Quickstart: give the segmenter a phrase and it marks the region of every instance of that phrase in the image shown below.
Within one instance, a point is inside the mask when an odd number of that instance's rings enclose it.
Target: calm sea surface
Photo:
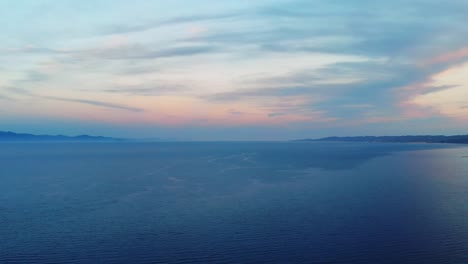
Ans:
[[[461,263],[468,263],[468,157],[468,147],[447,145],[284,142],[272,143],[225,143],[0,143],[0,263],[373,263]]]

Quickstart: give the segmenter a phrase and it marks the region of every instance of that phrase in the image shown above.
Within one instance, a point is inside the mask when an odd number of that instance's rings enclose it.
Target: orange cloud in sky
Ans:
[[[396,92],[400,109],[402,109],[405,117],[410,118],[424,118],[439,115],[457,119],[468,119],[468,63],[461,63],[463,60],[468,59],[468,46],[442,54],[431,58],[422,62],[419,66],[426,68],[436,64],[451,63],[452,66],[442,71],[432,75],[424,81],[411,84],[407,86],[399,88]]]
[[[399,95],[402,100],[399,105],[403,110],[405,115],[409,117],[420,118],[433,116],[434,114],[460,120],[468,120],[468,63],[455,66],[438,73],[431,76],[427,81],[410,85],[402,88],[398,90]]]

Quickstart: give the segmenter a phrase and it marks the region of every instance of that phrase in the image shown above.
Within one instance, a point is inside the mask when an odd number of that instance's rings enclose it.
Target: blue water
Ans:
[[[468,157],[468,147],[450,145],[283,142],[241,143],[7,143],[0,144],[0,263],[373,263],[468,263]]]

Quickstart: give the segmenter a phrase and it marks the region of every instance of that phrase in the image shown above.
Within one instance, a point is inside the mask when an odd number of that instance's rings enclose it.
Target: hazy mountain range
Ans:
[[[36,135],[23,133],[5,132],[0,131],[0,141],[78,141],[117,141],[121,141],[125,139],[107,137],[97,136],[83,135],[75,136],[53,135]]]
[[[312,139],[308,138],[295,140],[296,141],[312,141],[335,142],[383,142],[406,143],[445,143],[468,144],[468,135],[455,135],[451,136],[437,135],[406,135],[404,136],[362,136],[340,137],[328,137],[316,139]],[[128,139],[108,137],[84,135],[73,136],[57,135],[37,135],[25,133],[6,132],[0,131],[0,142],[19,141],[33,142],[38,141],[57,141],[90,142],[121,141],[178,141],[174,139],[170,140],[164,140],[156,138],[146,139]]]

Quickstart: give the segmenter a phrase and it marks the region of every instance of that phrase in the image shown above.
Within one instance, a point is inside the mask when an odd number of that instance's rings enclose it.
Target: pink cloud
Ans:
[[[448,52],[431,58],[427,60],[422,63],[422,66],[425,67],[432,65],[437,64],[452,62],[464,59],[468,59],[468,46],[467,46],[460,49],[453,51]]]

